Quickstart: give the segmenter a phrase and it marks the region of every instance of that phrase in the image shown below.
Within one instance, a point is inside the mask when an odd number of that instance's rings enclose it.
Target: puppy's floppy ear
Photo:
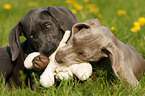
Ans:
[[[67,30],[72,30],[72,26],[76,23],[78,22],[78,21],[74,13],[70,10],[63,7],[53,6],[49,6],[47,9],[50,14],[54,17],[59,24],[61,28],[64,32]]]
[[[20,47],[21,49],[20,43],[19,36],[22,36],[22,27],[20,21],[19,21],[17,25],[12,29],[9,35],[9,41],[12,58],[12,61],[16,60],[20,52]]]
[[[78,23],[77,23],[73,26],[72,31],[72,35],[73,35],[78,32],[83,28],[87,28],[85,29],[90,28],[96,26],[100,26],[100,23],[98,19],[91,19],[84,22]]]
[[[107,46],[104,48],[108,51],[108,55],[110,59],[112,68],[116,76],[119,78],[118,73],[120,70],[121,66],[120,66],[122,62],[123,56],[121,53],[121,52],[115,44],[114,42],[109,42]]]

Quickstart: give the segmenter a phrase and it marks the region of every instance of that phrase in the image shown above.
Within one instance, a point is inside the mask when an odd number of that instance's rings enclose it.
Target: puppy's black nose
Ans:
[[[44,55],[49,57],[56,49],[54,46],[49,46],[45,47],[42,51],[41,50],[42,54],[44,54]]]
[[[58,52],[55,57],[55,58],[58,63],[62,63],[61,57],[58,55]]]

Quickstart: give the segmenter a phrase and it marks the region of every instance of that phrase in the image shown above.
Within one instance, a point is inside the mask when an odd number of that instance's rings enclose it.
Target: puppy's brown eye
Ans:
[[[78,52],[78,55],[81,56],[86,57],[86,55],[82,52]]]
[[[51,24],[47,23],[46,26],[46,27],[48,30],[51,26]]]
[[[35,37],[37,36],[33,35],[28,36],[32,39],[37,38]]]
[[[35,37],[32,35],[30,35],[30,38],[33,39]]]

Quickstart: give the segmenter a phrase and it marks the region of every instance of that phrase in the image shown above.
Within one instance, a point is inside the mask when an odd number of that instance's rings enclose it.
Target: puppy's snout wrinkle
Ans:
[[[55,58],[58,63],[62,63],[62,59],[59,54],[58,52],[55,57]]]

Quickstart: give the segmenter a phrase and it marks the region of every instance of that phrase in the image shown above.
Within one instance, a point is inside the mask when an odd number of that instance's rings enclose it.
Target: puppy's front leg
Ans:
[[[128,71],[121,69],[123,70],[119,73],[119,77],[125,79],[123,80],[127,80],[125,81],[131,85],[136,86],[140,83],[138,81],[131,70],[126,70]]]

